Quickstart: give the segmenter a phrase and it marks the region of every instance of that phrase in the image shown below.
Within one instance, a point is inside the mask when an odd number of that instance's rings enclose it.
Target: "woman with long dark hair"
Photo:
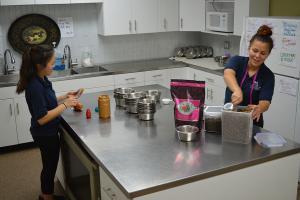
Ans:
[[[247,106],[253,109],[252,116],[254,124],[263,128],[264,123],[263,118],[263,112],[267,111],[271,103],[274,90],[275,81],[275,77],[273,73],[264,63],[270,54],[273,47],[272,31],[271,28],[266,25],[262,25],[257,31],[257,33],[252,36],[248,50],[249,57],[236,56],[232,57],[225,67],[224,74],[224,79],[227,85],[225,96],[225,103],[231,102],[235,105]]]
[[[43,168],[40,177],[42,194],[39,198],[39,200],[49,200],[64,199],[63,197],[54,195],[54,180],[59,157],[60,145],[58,132],[60,120],[60,114],[69,108],[74,106],[78,103],[78,99],[75,96],[77,92],[70,92],[65,95],[56,97],[55,92],[52,87],[52,83],[46,78],[52,73],[55,60],[55,56],[53,48],[47,45],[39,45],[28,49],[22,56],[22,62],[20,70],[20,79],[17,85],[16,92],[19,94],[25,91],[25,95],[29,110],[31,114],[31,124],[30,131],[34,141],[39,147],[41,154]]]

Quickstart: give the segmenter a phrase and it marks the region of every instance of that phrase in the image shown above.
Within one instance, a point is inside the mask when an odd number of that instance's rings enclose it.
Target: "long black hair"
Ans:
[[[54,48],[49,45],[38,45],[27,49],[23,54],[22,57],[22,62],[20,70],[20,78],[18,82],[16,92],[19,94],[23,92],[26,88],[28,84],[32,79],[33,77],[37,75],[37,66],[39,65],[45,68],[47,64],[51,58],[54,54]]]
[[[260,26],[255,35],[253,35],[250,41],[250,47],[254,41],[255,40],[257,40],[268,44],[269,46],[269,53],[271,53],[271,49],[272,51],[274,45],[273,43],[273,39],[271,38],[272,34],[273,33],[271,28],[270,27],[266,25],[261,25],[263,26]]]

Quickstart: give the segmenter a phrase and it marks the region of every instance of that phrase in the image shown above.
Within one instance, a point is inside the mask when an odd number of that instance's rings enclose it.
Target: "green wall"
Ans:
[[[269,13],[270,16],[300,16],[300,0],[270,0]]]

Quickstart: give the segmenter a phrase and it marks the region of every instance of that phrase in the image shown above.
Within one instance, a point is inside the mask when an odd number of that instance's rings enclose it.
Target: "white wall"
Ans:
[[[168,57],[172,55],[175,48],[179,46],[194,45],[198,45],[202,43],[206,45],[210,45],[214,47],[216,54],[223,53],[223,42],[224,36],[220,36],[200,33],[198,32],[179,32],[161,33],[145,34],[114,36],[101,36],[97,35],[97,6],[94,4],[77,4],[73,5],[50,5],[28,6],[8,6],[0,7],[0,57],[2,52],[7,48],[12,48],[6,39],[8,30],[11,23],[17,18],[23,15],[31,13],[38,13],[46,15],[55,20],[59,17],[73,17],[74,29],[74,37],[70,38],[62,38],[58,47],[61,51],[66,43],[71,46],[73,61],[77,58],[80,63],[80,61],[82,52],[81,51],[84,47],[88,47],[92,50],[94,59],[96,63],[109,63],[133,60],[138,60],[155,58]],[[21,55],[14,51],[17,63],[16,66],[18,68],[20,64]],[[238,48],[233,48],[232,51],[238,52]],[[0,59],[0,65],[3,71],[3,66]]]

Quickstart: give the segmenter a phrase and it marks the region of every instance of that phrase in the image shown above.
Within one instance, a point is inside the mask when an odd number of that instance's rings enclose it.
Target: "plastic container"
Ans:
[[[110,99],[108,95],[100,95],[98,98],[98,102],[99,114],[99,118],[105,119],[110,118]]]
[[[89,47],[84,47],[82,52],[81,59],[81,63],[83,67],[90,67],[94,65],[93,60],[93,58],[92,53]]]
[[[221,118],[223,106],[207,106],[204,110],[205,131],[207,133],[221,134],[222,132],[222,122]]]
[[[53,42],[53,45],[55,53],[56,58],[55,61],[55,65],[53,69],[54,70],[65,70],[65,65],[64,61],[63,54],[60,50],[56,48],[56,44],[57,43]]]
[[[251,142],[252,136],[253,127],[252,112],[244,112],[241,110],[245,108],[238,107],[236,111],[232,111],[222,110],[222,140],[228,142],[239,143],[244,144],[248,144]]]

